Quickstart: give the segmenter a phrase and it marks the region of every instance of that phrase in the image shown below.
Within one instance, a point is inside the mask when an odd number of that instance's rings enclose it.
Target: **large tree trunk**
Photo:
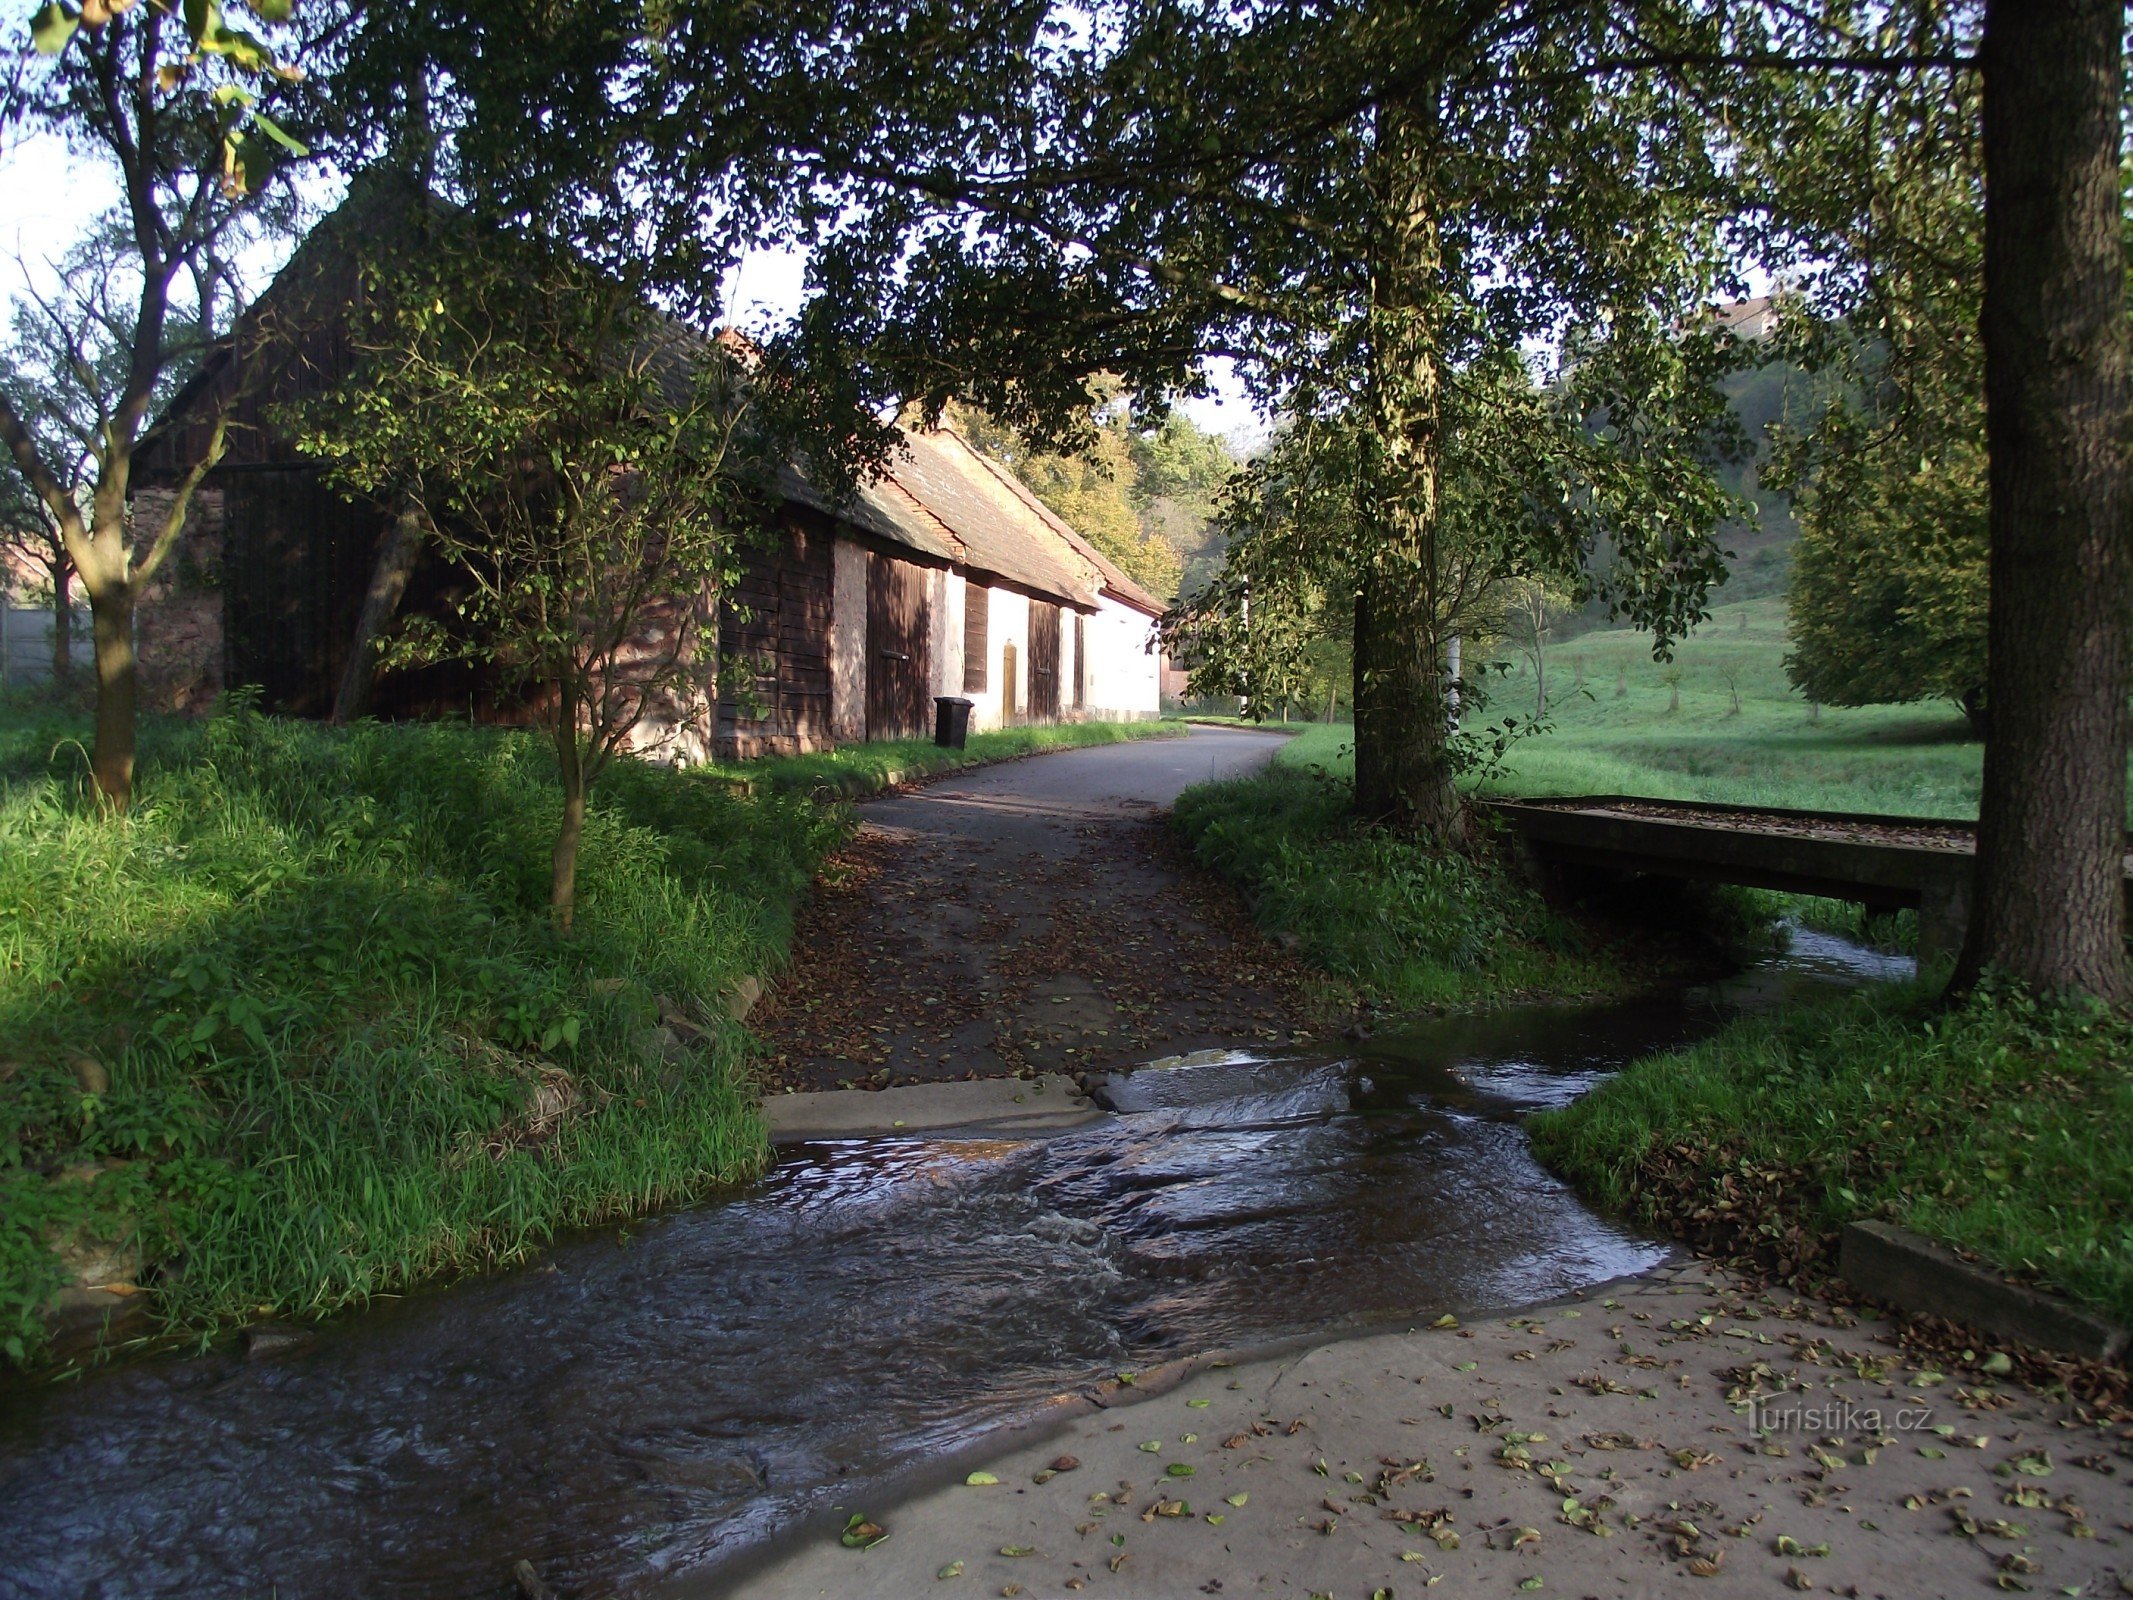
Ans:
[[[123,811],[130,806],[135,763],[138,689],[137,666],[133,634],[134,600],[131,585],[121,584],[91,595],[95,667],[97,690],[91,772],[104,805],[113,811]]]
[[[71,594],[72,567],[62,554],[51,562],[52,616],[52,680],[55,688],[64,688],[72,682],[72,650],[73,620]]]
[[[1982,49],[1986,223],[1983,317],[1990,480],[1990,588],[1987,701],[1992,711],[1984,768],[1973,917],[1957,969],[1961,986],[1996,971],[2045,993],[2085,992],[2119,1004],[2129,999],[2122,876],[2125,834],[2129,609],[2133,604],[2127,536],[2128,335],[2119,205],[2121,6],[2117,0],[1988,0]]]
[[[1459,819],[1437,591],[1441,392],[1439,304],[1442,263],[1432,179],[1433,115],[1394,105],[1381,110],[1375,163],[1378,216],[1372,263],[1367,463],[1355,628],[1354,679],[1356,806],[1363,816],[1439,835],[1455,833]]]
[[[411,506],[402,506],[379,553],[358,619],[330,718],[335,724],[345,724],[365,715],[378,667],[377,642],[397,611],[420,552],[424,530],[420,513]]]

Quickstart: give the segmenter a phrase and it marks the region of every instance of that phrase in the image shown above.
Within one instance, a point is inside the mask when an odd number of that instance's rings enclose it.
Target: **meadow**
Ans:
[[[1600,630],[1555,643],[1547,651],[1548,706],[1539,733],[1515,742],[1501,768],[1474,784],[1480,794],[1529,796],[1599,793],[1958,819],[1976,816],[1983,748],[1952,704],[1813,709],[1790,687],[1782,663],[1789,646],[1782,595],[1720,605],[1664,665],[1653,660],[1649,635],[1625,629]],[[1507,671],[1482,678],[1488,705],[1467,720],[1475,731],[1510,716],[1528,725],[1536,707],[1531,663],[1509,658]],[[1312,725],[1282,753],[1282,762],[1352,773],[1351,735],[1343,724]]]

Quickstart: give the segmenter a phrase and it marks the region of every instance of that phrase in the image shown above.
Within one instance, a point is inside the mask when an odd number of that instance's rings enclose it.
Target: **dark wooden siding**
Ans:
[[[990,589],[972,581],[965,589],[963,693],[983,693],[988,686]]]
[[[332,493],[315,470],[235,472],[220,480],[226,500],[222,576],[227,684],[258,686],[266,709],[302,716],[325,716],[331,708],[384,523],[375,510]]]
[[[736,585],[720,609],[719,648],[724,676],[717,714],[717,744],[722,753],[743,757],[801,752],[830,745],[830,650],[833,582],[831,528],[813,515],[796,515],[782,523],[771,545],[748,553]]]
[[[868,740],[922,736],[928,729],[928,602],[931,586],[926,568],[871,550],[867,559],[866,711]]]
[[[1029,637],[1029,716],[1036,721],[1057,721],[1061,707],[1060,661],[1061,608],[1053,603],[1032,600],[1030,604]]]

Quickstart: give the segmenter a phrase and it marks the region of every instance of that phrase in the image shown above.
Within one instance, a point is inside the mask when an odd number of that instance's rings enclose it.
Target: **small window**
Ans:
[[[988,688],[990,589],[978,584],[967,584],[965,595],[963,693],[983,693]]]

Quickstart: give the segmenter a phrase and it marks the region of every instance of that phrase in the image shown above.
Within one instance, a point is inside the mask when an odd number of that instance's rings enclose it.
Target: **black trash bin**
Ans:
[[[966,747],[971,713],[974,702],[967,698],[956,696],[936,697],[936,728],[934,741],[938,747],[960,749]]]

